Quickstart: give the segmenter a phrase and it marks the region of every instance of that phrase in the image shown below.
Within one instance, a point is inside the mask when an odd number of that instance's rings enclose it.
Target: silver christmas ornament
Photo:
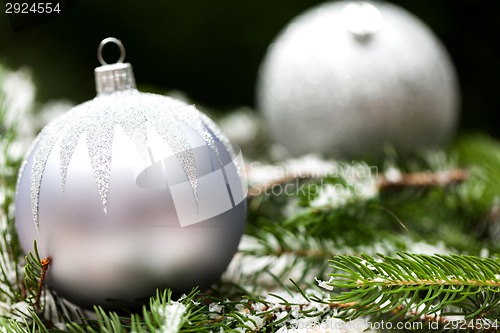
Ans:
[[[214,123],[193,107],[172,98],[137,91],[130,64],[122,63],[124,52],[122,44],[114,38],[104,39],[99,48],[99,59],[103,65],[95,70],[97,97],[74,108],[45,127],[35,141],[19,175],[16,200],[16,225],[22,246],[26,252],[32,251],[36,239],[40,256],[52,258],[46,282],[62,296],[77,304],[88,307],[98,304],[109,308],[140,305],[160,288],[170,288],[175,292],[185,292],[196,286],[205,287],[214,282],[223,272],[237,249],[244,225],[246,210],[244,178],[238,161],[240,157]],[[101,57],[102,46],[111,41],[120,46],[123,54],[118,63],[109,65]]]
[[[283,30],[270,47],[261,67],[257,90],[257,102],[269,125],[269,129],[276,141],[287,147],[295,155],[317,152],[336,157],[358,157],[381,154],[385,146],[390,145],[403,153],[444,144],[453,136],[458,121],[459,95],[456,74],[446,50],[433,34],[420,20],[401,8],[384,2],[364,2],[343,1],[322,4],[298,16]]]

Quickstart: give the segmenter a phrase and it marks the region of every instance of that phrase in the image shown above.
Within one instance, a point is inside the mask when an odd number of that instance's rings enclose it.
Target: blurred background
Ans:
[[[241,1],[220,0],[108,1],[85,0],[75,2],[74,6],[63,15],[37,26],[14,32],[4,11],[0,15],[0,62],[11,68],[30,67],[37,90],[37,100],[41,102],[63,98],[78,104],[95,96],[93,69],[99,65],[96,56],[97,46],[104,37],[113,36],[121,39],[127,50],[126,61],[132,63],[140,90],[164,93],[173,90],[182,91],[196,103],[224,112],[240,106],[255,106],[255,86],[259,65],[269,45],[282,28],[293,18],[305,10],[324,1],[314,0],[263,0]],[[462,97],[462,114],[460,126],[462,130],[480,130],[500,138],[500,126],[495,122],[496,114],[500,109],[500,48],[498,44],[500,1],[494,0],[396,0],[391,2],[403,7],[424,21],[445,44],[456,66],[460,80]],[[117,58],[117,51],[108,46],[105,56],[110,61]]]

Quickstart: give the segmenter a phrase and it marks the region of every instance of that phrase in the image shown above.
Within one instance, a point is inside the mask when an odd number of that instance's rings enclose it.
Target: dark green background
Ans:
[[[276,35],[294,16],[323,1],[313,0],[191,0],[137,1],[81,0],[64,15],[51,21],[23,31],[13,32],[4,13],[0,13],[0,60],[15,68],[25,65],[32,67],[40,101],[63,97],[78,103],[94,97],[93,68],[97,66],[96,49],[102,38],[114,36],[122,40],[127,50],[127,61],[132,63],[137,81],[143,90],[169,91],[180,90],[186,93],[196,102],[222,110],[242,105],[254,106],[254,88],[259,65],[268,46]],[[393,1],[418,16],[431,27],[448,48],[459,73],[462,92],[462,129],[480,129],[500,137],[500,124],[496,124],[496,115],[500,108],[500,68],[499,63],[500,1],[456,0],[402,0]],[[115,56],[110,47],[108,57]]]

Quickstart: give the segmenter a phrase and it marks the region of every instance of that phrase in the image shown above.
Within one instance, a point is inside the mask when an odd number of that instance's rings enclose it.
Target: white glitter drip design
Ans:
[[[68,117],[64,115],[56,121],[46,126],[35,141],[36,148],[33,158],[31,181],[31,192],[32,214],[37,232],[39,231],[39,198],[42,178],[48,158],[52,150],[58,139],[60,134],[64,127],[65,121]]]
[[[61,184],[62,190],[63,192],[65,187],[66,181],[67,171],[74,151],[81,136],[85,130],[85,126],[81,126],[81,121],[75,121],[69,120],[67,124],[65,132],[71,135],[63,135],[61,143],[60,154],[60,164]],[[75,119],[75,116],[71,117]]]
[[[229,152],[232,160],[236,158],[233,150],[228,143],[228,142],[212,121],[206,116],[197,111],[197,109],[193,106],[188,106],[181,111],[183,111],[180,116],[183,121],[191,125],[201,136],[207,145],[211,148],[215,155],[227,186],[231,200],[234,206],[232,195],[229,186],[229,182],[219,150],[214,140],[214,136],[218,138],[218,141],[224,142],[226,150]]]
[[[23,175],[27,165],[28,165],[28,158],[31,157],[36,150],[36,148],[40,139],[40,136],[37,136],[35,140],[30,147],[27,154],[20,167],[18,172],[18,176],[16,184],[16,196],[18,195],[19,187],[21,179],[22,174]]]
[[[236,159],[236,155],[232,146],[229,142],[229,141],[225,136],[219,129],[217,125],[207,116],[204,114],[199,113],[199,116],[210,136],[212,136],[218,138],[220,142],[224,143],[224,147],[230,155],[232,161]],[[239,167],[237,164],[238,168],[238,172],[240,172]]]
[[[42,131],[34,145],[34,153],[31,174],[31,201],[33,218],[37,231],[39,230],[39,201],[40,191],[43,175],[50,153],[60,138],[60,164],[61,186],[64,191],[68,170],[73,154],[82,135],[86,134],[86,143],[98,190],[102,203],[104,212],[107,213],[107,195],[110,183],[113,141],[114,133],[117,125],[121,126],[127,135],[138,149],[146,162],[148,159],[147,124],[151,125],[172,149],[181,165],[192,188],[194,197],[198,203],[198,177],[195,157],[192,148],[185,132],[179,124],[180,120],[197,131],[210,148],[218,155],[217,147],[211,133],[215,133],[214,129],[209,130],[202,120],[203,115],[194,108],[174,99],[158,95],[141,93],[135,90],[130,90],[95,98],[74,108],[65,115],[51,123]]]
[[[171,126],[172,122],[178,123],[178,119],[173,116],[170,122],[153,122],[152,124],[158,133],[169,145],[179,161],[188,179],[192,188],[196,203],[198,203],[199,196],[198,195],[198,174],[193,150],[186,135],[180,126]],[[150,110],[151,116],[156,118],[165,112],[164,110]],[[155,111],[162,113],[154,115]],[[172,113],[176,114],[180,111],[177,111]]]
[[[136,112],[125,114],[121,112],[117,112],[115,119],[135,145],[139,151],[143,159],[144,160],[148,160],[148,155],[147,122],[147,118],[145,114],[146,110],[142,112]]]
[[[184,108],[179,113],[179,119],[186,123],[191,125],[201,136],[207,145],[215,152],[218,157],[220,155],[216,146],[214,138],[212,137],[205,127],[201,119],[200,114],[194,106],[188,106]]]
[[[95,121],[91,121],[88,125],[87,132],[87,143],[89,155],[95,178],[97,183],[98,189],[102,202],[104,213],[107,213],[107,195],[109,188],[111,169],[112,153],[114,132],[116,124],[113,120],[113,118],[103,113],[100,116],[95,118]],[[109,113],[113,116],[113,111]],[[101,138],[98,140],[94,139],[96,138]]]
[[[182,110],[181,119],[192,126],[201,136],[204,140],[206,144],[210,147],[215,154],[222,167],[222,162],[219,150],[214,138],[217,138],[219,142],[223,143],[225,148],[230,155],[231,159],[234,160],[236,156],[232,147],[227,139],[210,118],[204,114],[199,112],[194,106],[191,105],[186,108]]]
[[[231,159],[233,161],[237,160],[237,155],[234,148],[224,134],[220,130],[218,126],[209,117],[204,114],[200,114],[200,117],[210,133],[210,134],[219,139],[219,141],[223,144]],[[240,163],[235,163],[237,174],[241,176],[242,173]]]

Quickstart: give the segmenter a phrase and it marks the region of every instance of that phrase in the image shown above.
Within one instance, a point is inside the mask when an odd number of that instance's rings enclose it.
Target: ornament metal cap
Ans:
[[[133,74],[132,67],[129,63],[123,63],[125,56],[125,49],[121,41],[113,37],[108,37],[101,41],[98,48],[97,55],[98,59],[102,66],[95,68],[95,79],[97,95],[113,93],[114,92],[131,89],[136,89],[135,79]],[[120,56],[117,62],[113,64],[106,63],[102,55],[103,47],[109,43],[115,43],[119,48],[120,52]]]
[[[352,2],[348,2],[344,9],[342,14],[345,28],[356,38],[361,41],[366,41],[382,29],[384,22],[381,12],[371,3],[363,1],[354,1]]]

